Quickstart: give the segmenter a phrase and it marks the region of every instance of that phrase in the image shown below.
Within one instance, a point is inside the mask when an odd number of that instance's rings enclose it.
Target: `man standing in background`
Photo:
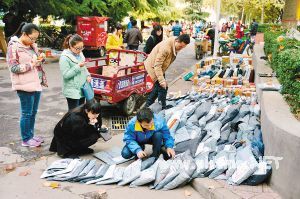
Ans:
[[[173,27],[172,29],[173,33],[174,36],[178,36],[182,33],[182,29],[181,25],[180,25],[178,20],[176,20],[175,23],[176,23]]]
[[[127,31],[131,29],[133,26],[132,27],[132,22],[134,19],[131,15],[130,20],[127,25]]]
[[[251,24],[250,30],[251,38],[254,40],[257,33],[258,28],[258,24],[254,18],[253,21]]]
[[[127,49],[132,50],[138,50],[139,44],[143,42],[143,40],[141,32],[137,26],[137,21],[133,19],[131,22],[133,27],[129,30],[127,32],[124,39],[127,44]]]

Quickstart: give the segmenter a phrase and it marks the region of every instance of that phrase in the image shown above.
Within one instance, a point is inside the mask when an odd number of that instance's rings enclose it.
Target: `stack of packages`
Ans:
[[[58,160],[52,163],[40,177],[52,181],[59,181],[78,182],[88,184],[92,184],[103,185],[116,183],[121,186],[128,185],[131,187],[135,187],[143,185],[151,184],[149,188],[159,190],[159,189],[168,190],[184,185],[190,181],[196,169],[196,163],[188,150],[186,152],[176,156],[175,159],[166,161],[162,158],[156,159],[152,157],[145,160],[136,160],[126,167],[96,163],[96,160],[65,159]]]
[[[263,159],[264,147],[260,123],[260,107],[257,102],[256,89],[254,82],[254,71],[251,65],[251,59],[243,57],[222,57],[222,60],[214,59],[206,60],[202,63],[197,65],[196,76],[194,80],[195,88],[186,95],[169,97],[167,101],[167,109],[163,110],[158,101],[149,107],[157,114],[166,119],[171,134],[175,140],[175,150],[177,155],[174,160],[169,160],[149,158],[145,160],[136,160],[126,167],[96,163],[96,160],[64,159],[56,161],[40,176],[48,180],[78,182],[88,184],[95,184],[100,185],[116,183],[120,185],[128,185],[134,187],[148,184],[153,189],[169,190],[184,185],[195,178],[205,177],[225,180],[232,185],[244,184],[249,185],[257,185],[265,181],[271,175],[272,167]]]
[[[207,177],[215,179],[222,179],[233,185],[245,184],[250,185],[256,185],[261,183],[266,180],[271,173],[271,166],[263,159],[264,151],[264,147],[260,125],[260,107],[257,103],[257,96],[253,93],[251,97],[243,96],[236,96],[232,93],[219,95],[217,92],[204,92],[200,93],[195,91],[178,99],[169,100],[167,105],[169,109],[165,110],[160,110],[161,106],[157,103],[151,106],[152,110],[166,119],[171,133],[175,140],[175,150],[177,154],[189,150],[196,163],[197,167],[192,177]]]
[[[211,92],[216,91],[220,94],[230,93],[234,93],[236,96],[240,95],[249,96],[255,91],[254,76],[254,70],[252,64],[252,58],[244,57],[236,55],[231,55],[229,56],[224,56],[220,59],[207,58],[207,59],[195,65],[195,75],[193,79],[194,85],[196,85],[199,92]]]
[[[128,185],[134,187],[148,184],[151,188],[156,189],[169,190],[184,185],[195,178],[204,177],[227,180],[228,183],[234,185],[244,184],[251,185],[256,185],[265,181],[271,175],[271,166],[263,159],[264,147],[259,119],[260,115],[260,110],[255,94],[250,97],[244,96],[236,96],[233,94],[222,94],[207,92],[200,93],[195,91],[183,96],[176,98],[168,99],[167,104],[168,109],[161,111],[161,105],[157,102],[150,107],[155,113],[165,118],[170,129],[171,134],[175,140],[175,150],[177,155],[175,159],[166,161],[160,158],[156,161],[152,158],[134,161],[130,165],[126,167],[96,163],[95,160],[66,159],[58,160],[48,167],[41,177],[49,180],[79,182],[87,184],[95,184],[99,185],[116,183],[119,185]]]

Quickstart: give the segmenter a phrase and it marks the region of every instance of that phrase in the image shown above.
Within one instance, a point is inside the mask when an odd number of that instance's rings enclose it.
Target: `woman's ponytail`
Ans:
[[[69,34],[65,39],[63,44],[63,48],[66,49],[71,48],[69,47],[74,46],[79,42],[83,42],[83,38],[79,35],[77,34],[71,35],[73,34]]]
[[[70,48],[70,39],[72,36],[72,34],[71,34],[67,35],[67,36],[64,41],[63,44],[63,48],[66,49]]]

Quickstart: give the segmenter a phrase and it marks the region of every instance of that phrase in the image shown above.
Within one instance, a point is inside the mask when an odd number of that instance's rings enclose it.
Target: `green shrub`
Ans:
[[[282,41],[278,41],[278,37],[285,35],[285,31],[281,30],[277,31],[271,30],[273,31],[268,31],[264,33],[264,39],[265,43],[264,48],[266,55],[268,55],[271,66],[276,73],[280,82],[282,85],[282,93],[289,104],[292,112],[296,114],[300,114],[300,42],[294,39],[290,39],[285,37]]]
[[[281,29],[281,25],[279,24],[259,24],[258,27],[258,32],[264,33],[270,31],[270,30],[274,30]]]
[[[273,59],[272,64],[274,67],[279,80],[282,85],[282,93],[291,107],[291,111],[294,113],[299,113],[300,111],[300,56],[300,49],[294,49],[290,48],[292,49],[287,49],[279,52]]]

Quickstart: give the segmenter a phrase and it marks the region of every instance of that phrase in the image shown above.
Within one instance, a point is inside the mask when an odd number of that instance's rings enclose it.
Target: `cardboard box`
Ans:
[[[109,65],[107,66],[103,66],[102,75],[108,77],[113,77],[114,75],[115,73],[116,75],[119,68],[119,66],[115,66]],[[118,77],[126,75],[125,74],[125,70],[121,70],[123,71],[119,71],[118,76],[117,74]]]

